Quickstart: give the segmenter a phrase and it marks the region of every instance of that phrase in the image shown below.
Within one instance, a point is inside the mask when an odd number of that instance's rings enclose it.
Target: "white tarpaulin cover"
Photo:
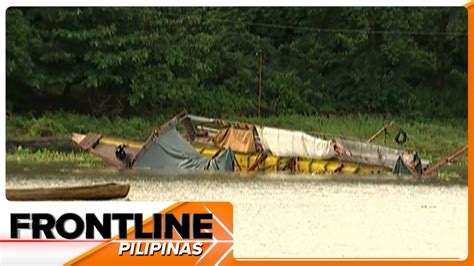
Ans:
[[[316,159],[327,159],[335,157],[333,142],[311,136],[301,131],[293,131],[268,127],[256,127],[260,140],[262,146],[264,150],[269,151],[275,156],[288,157],[296,157]]]
[[[402,151],[397,149],[382,146],[370,143],[366,143],[355,141],[340,139],[335,139],[336,143],[339,144],[344,152],[337,157],[343,161],[347,161],[365,164],[366,165],[371,165],[384,166],[388,168],[393,169]]]

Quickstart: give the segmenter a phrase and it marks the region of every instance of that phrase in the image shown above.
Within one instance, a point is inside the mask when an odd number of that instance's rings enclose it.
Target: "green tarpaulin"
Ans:
[[[134,166],[141,169],[154,170],[162,172],[171,172],[191,170],[233,171],[234,165],[234,153],[229,149],[224,150],[215,159],[208,159],[196,151],[193,146],[188,143],[178,132],[174,127],[173,127],[159,134],[158,139],[152,140],[141,149],[146,149],[141,154]]]
[[[395,167],[394,167],[392,172],[395,174],[402,175],[421,175],[423,172],[422,165],[418,155],[415,154],[415,155],[412,160],[416,162],[417,162],[413,168],[412,168],[405,163],[402,156],[399,156],[396,163]]]

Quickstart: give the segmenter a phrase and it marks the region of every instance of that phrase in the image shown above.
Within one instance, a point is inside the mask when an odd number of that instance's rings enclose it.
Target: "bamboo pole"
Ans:
[[[428,176],[437,171],[448,163],[456,160],[459,158],[467,151],[468,145],[466,145],[458,149],[443,159],[434,164],[430,166],[424,171],[423,175],[424,175]]]
[[[395,125],[395,121],[393,119],[391,122],[385,125],[373,135],[369,138],[367,142],[370,143],[374,140],[383,132],[387,129],[393,127]]]

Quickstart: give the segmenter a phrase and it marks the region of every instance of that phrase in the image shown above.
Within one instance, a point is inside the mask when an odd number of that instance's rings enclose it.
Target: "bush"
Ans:
[[[57,135],[61,135],[67,132],[65,128],[62,125],[51,119],[46,117],[42,117],[38,119],[33,119],[31,126],[28,131],[28,136],[33,137],[51,137]]]

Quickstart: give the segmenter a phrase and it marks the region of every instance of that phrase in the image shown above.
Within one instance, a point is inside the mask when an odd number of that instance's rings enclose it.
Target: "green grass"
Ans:
[[[362,115],[325,117],[319,116],[285,115],[284,116],[260,118],[252,117],[222,117],[230,120],[248,122],[270,126],[301,130],[324,136],[328,138],[343,136],[354,139],[366,140],[386,123],[393,120],[408,133],[409,139],[403,148],[417,150],[422,158],[435,161],[440,159],[467,143],[467,119],[438,120],[440,121],[409,120],[397,117],[386,117]],[[120,118],[98,117],[58,112],[60,113],[49,113],[39,117],[34,117],[26,115],[15,115],[7,121],[6,129],[7,139],[25,139],[41,137],[63,137],[73,132],[85,133],[90,132],[96,132],[106,135],[141,141],[145,140],[153,129],[157,127],[170,118],[158,115],[152,118],[133,117],[129,118]],[[7,154],[7,160],[15,157],[19,160],[23,158],[29,160],[36,156],[38,160],[50,158],[57,160],[62,158],[74,160],[79,159],[90,160],[83,156],[92,156],[84,154],[79,155],[57,154],[53,152],[43,151],[42,153],[29,155],[22,154],[18,155]],[[393,141],[397,130],[391,129],[387,137],[386,146],[400,147]],[[463,156],[458,165],[463,166],[467,165],[467,156]],[[382,134],[374,143],[383,144],[384,138]]]
[[[35,162],[46,163],[74,163],[78,164],[82,166],[92,167],[102,165],[102,163],[100,159],[88,153],[78,152],[73,152],[69,153],[54,151],[46,150],[32,151],[28,149],[23,149],[20,147],[14,152],[10,152],[6,154],[6,162],[24,162],[31,163]]]

